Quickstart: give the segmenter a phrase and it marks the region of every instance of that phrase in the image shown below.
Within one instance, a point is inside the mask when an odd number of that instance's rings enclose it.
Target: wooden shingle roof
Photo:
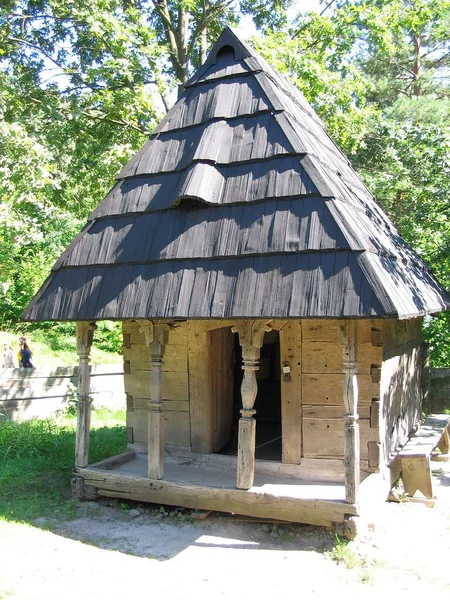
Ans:
[[[410,317],[437,312],[450,306],[450,299],[414,251],[401,239],[396,230],[330,137],[316,114],[297,89],[226,28],[211,52],[207,61],[187,84],[184,93],[151,135],[149,140],[121,171],[114,187],[91,215],[85,228],[58,260],[44,285],[22,315],[26,320],[76,320],[162,318],[317,318]]]

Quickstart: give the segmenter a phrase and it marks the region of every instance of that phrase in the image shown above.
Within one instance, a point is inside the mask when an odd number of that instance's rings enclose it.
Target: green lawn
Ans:
[[[76,418],[72,416],[63,415],[51,419],[30,421],[19,423],[4,421],[0,423],[0,519],[24,522],[30,522],[39,517],[68,518],[75,516],[75,503],[71,497],[70,481],[74,462],[74,449]],[[93,411],[91,427],[90,462],[95,462],[124,451],[126,447],[125,411],[113,411],[104,408]]]

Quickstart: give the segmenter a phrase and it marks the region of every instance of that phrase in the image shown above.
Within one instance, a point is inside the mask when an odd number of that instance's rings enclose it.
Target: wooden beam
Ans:
[[[277,493],[274,485],[270,493],[256,487],[248,491],[225,488],[207,487],[185,483],[153,480],[126,474],[94,469],[80,469],[79,474],[85,479],[85,483],[96,488],[100,495],[130,499],[139,501],[220,511],[229,513],[244,514],[251,516],[274,518],[294,522],[306,523],[332,527],[336,523],[344,522],[346,515],[357,515],[357,507],[342,501],[322,500],[315,498],[296,498],[283,495],[282,491]]]
[[[358,401],[357,366],[357,353],[358,349],[357,340],[357,322],[354,320],[345,320],[340,327],[340,335],[343,354],[343,369],[345,377],[343,398],[346,411],[345,419],[344,442],[345,484],[345,497],[347,502],[354,504],[356,501],[359,483],[360,471],[360,463],[359,430],[357,409]]]
[[[236,323],[232,331],[239,334],[239,338],[242,349],[242,368],[244,372],[241,388],[242,403],[241,416],[239,421],[238,440],[237,487],[244,490],[248,489],[253,485],[255,465],[255,454],[256,422],[253,417],[256,412],[253,407],[257,394],[257,387],[256,372],[259,368],[260,349],[263,344],[264,333],[271,330],[270,321],[244,320]]]
[[[155,324],[150,321],[139,329],[140,333],[144,333],[146,344],[150,350],[150,399],[148,405],[148,477],[154,479],[158,480],[163,478],[164,470],[164,415],[162,405],[162,394],[161,390],[163,357],[165,347],[168,341],[169,328],[169,324]]]
[[[91,411],[91,399],[89,395],[90,389],[90,367],[89,363],[94,331],[96,327],[94,323],[84,322],[76,322],[77,351],[79,359],[78,382],[77,423],[75,449],[75,467],[83,467],[87,466],[89,459],[90,425]]]

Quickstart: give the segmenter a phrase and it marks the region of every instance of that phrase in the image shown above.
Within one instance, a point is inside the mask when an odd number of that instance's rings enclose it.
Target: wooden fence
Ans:
[[[15,421],[20,421],[32,418],[46,418],[66,406],[69,399],[76,397],[76,387],[78,367],[40,367],[35,369],[0,369],[0,419],[11,419]],[[92,366],[91,371],[91,394],[94,406],[107,406],[115,409],[125,407],[126,402],[124,389],[123,364]]]

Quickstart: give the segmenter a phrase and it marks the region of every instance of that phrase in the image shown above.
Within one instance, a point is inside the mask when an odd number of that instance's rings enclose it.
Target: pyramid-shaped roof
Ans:
[[[324,125],[299,91],[226,27],[207,60],[186,85],[184,93],[151,135],[149,140],[121,171],[114,187],[89,218],[87,225],[55,264],[48,279],[22,315],[26,320],[77,320],[163,318],[339,318],[388,317],[406,318],[437,312],[450,306],[449,297],[413,250],[403,240],[325,130]]]

